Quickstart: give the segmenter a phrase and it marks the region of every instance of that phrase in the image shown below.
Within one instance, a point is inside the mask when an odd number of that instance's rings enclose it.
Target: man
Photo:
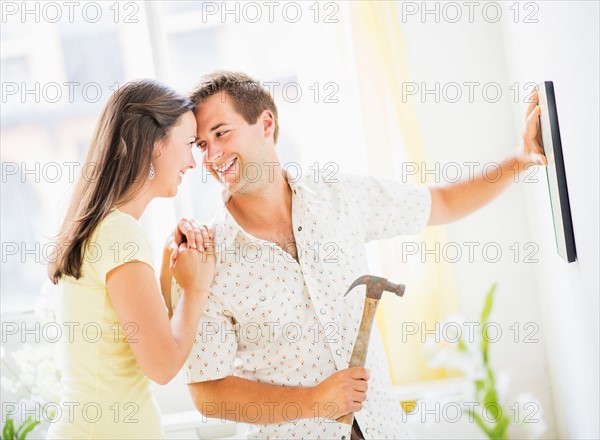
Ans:
[[[539,106],[530,104],[524,140],[526,151],[501,162],[502,178],[493,184],[482,177],[433,189],[372,178],[340,175],[328,180],[324,175],[307,174],[297,179],[284,174],[275,147],[278,136],[278,117],[274,100],[258,83],[242,73],[218,72],[208,75],[192,94],[198,127],[197,143],[204,155],[204,166],[224,185],[224,206],[215,219],[216,273],[207,305],[199,325],[196,341],[183,371],[197,409],[208,417],[222,418],[251,424],[249,438],[400,438],[410,436],[402,421],[402,409],[394,397],[381,338],[375,327],[370,344],[366,368],[347,368],[362,313],[364,295],[341,296],[356,277],[368,273],[364,244],[368,241],[419,232],[424,226],[452,222],[484,206],[509,185],[516,165],[520,171],[530,162],[545,163],[539,130]],[[352,427],[335,421],[340,416],[355,411],[355,423]]]

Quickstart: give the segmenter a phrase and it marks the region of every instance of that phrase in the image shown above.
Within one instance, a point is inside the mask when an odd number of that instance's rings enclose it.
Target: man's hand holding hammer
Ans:
[[[319,404],[318,416],[330,419],[336,419],[347,414],[360,411],[362,408],[362,404],[366,399],[370,374],[369,370],[363,367],[354,367],[336,372],[318,385],[312,388],[312,394],[314,402]]]

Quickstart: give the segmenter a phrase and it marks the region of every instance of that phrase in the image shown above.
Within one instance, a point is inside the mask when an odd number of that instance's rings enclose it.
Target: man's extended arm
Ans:
[[[537,93],[534,93],[532,101],[528,108],[525,130],[523,136],[524,152],[513,155],[499,163],[494,171],[489,170],[489,175],[482,174],[456,183],[443,186],[430,187],[431,199],[431,212],[428,224],[433,225],[448,223],[459,219],[475,211],[490,202],[504,190],[517,175],[530,166],[548,164],[543,152],[539,119],[540,111]]]
[[[197,409],[207,417],[231,420],[237,422],[257,424],[268,424],[295,421],[299,419],[318,418],[335,419],[351,412],[359,412],[362,408],[362,402],[366,399],[367,383],[369,376],[368,370],[358,367],[336,372],[315,387],[293,387],[264,384],[233,376],[217,380],[188,384],[188,388]]]

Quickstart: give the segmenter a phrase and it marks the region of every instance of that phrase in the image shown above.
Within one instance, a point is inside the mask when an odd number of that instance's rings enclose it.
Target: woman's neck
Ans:
[[[132,216],[137,220],[141,217],[144,211],[152,199],[153,197],[146,193],[136,197],[126,202],[122,203],[118,203],[114,206],[122,212],[123,212]]]

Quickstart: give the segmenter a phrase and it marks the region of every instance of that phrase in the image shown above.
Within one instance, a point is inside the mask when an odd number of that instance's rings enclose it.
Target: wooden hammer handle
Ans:
[[[366,297],[361,322],[349,364],[349,368],[354,367],[364,367],[366,359],[370,336],[376,310],[380,300]],[[354,419],[354,413],[349,413],[336,419],[339,423],[352,424]]]
[[[343,416],[342,416],[336,420],[337,422],[346,424],[351,425],[353,424],[354,417],[354,413],[349,413]]]

